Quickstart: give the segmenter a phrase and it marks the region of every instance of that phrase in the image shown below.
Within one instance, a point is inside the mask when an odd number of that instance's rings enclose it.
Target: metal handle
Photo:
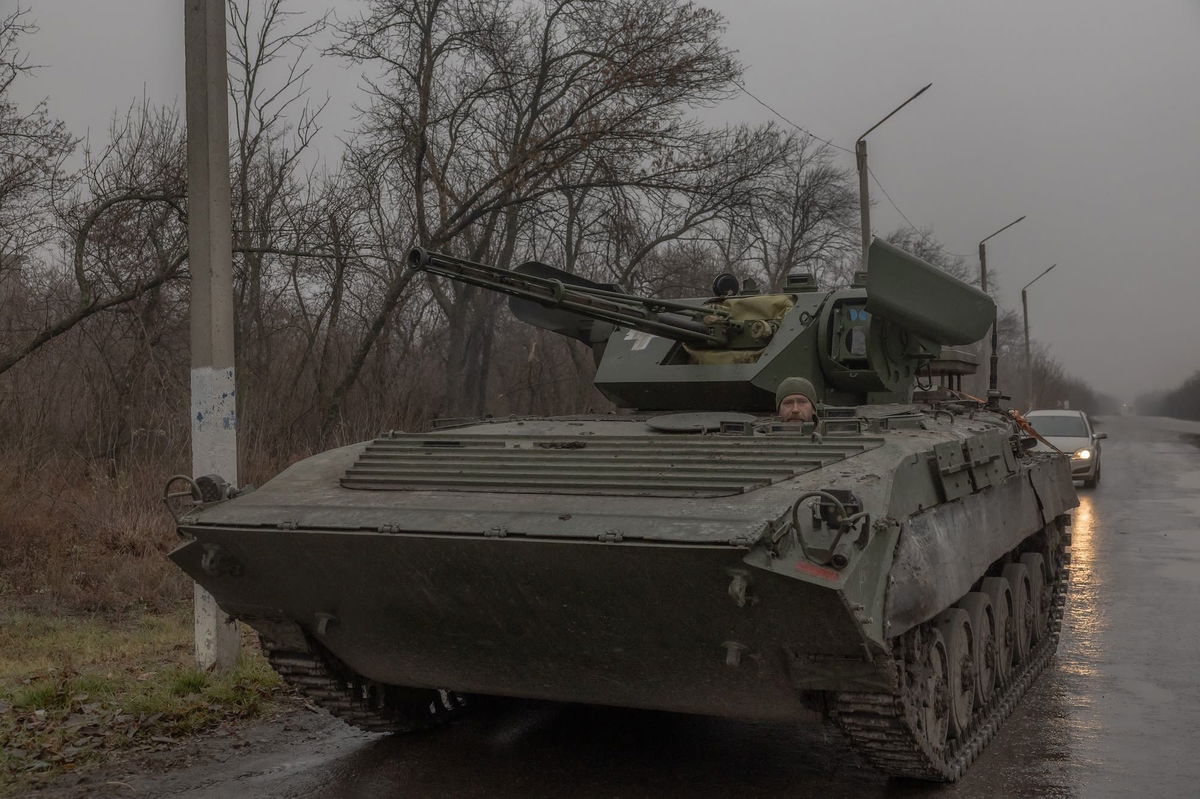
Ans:
[[[191,508],[202,502],[202,493],[196,482],[189,475],[175,475],[170,477],[164,486],[162,500],[165,506],[177,524],[183,514],[182,507],[182,497],[189,497],[192,501]],[[182,481],[187,484],[187,490],[172,491],[172,487],[177,481]]]
[[[845,506],[839,498],[827,491],[815,490],[803,494],[795,500],[791,507],[791,520],[797,543],[805,559],[822,566],[832,565],[838,546],[846,533],[853,529],[861,521],[869,527],[870,517],[868,512],[862,511],[852,514],[847,514]],[[802,502],[814,498],[828,499],[838,510],[838,531],[826,552],[823,560],[817,559],[809,550],[803,538],[799,522],[798,510]],[[843,563],[836,568],[843,568],[847,564]]]

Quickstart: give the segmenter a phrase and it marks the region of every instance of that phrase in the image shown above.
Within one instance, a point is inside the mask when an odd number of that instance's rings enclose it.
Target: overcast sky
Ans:
[[[976,264],[978,240],[1023,214],[1028,218],[988,243],[988,263],[1005,305],[1019,309],[1019,288],[1055,261],[1060,265],[1030,290],[1032,335],[1047,343],[1070,372],[1126,400],[1149,388],[1170,388],[1200,367],[1200,259],[1193,244],[1200,217],[1200,4],[1197,0],[990,0],[805,0],[708,0],[729,19],[727,40],[745,64],[745,87],[789,119],[851,150],[856,137],[928,81],[934,87],[869,137],[871,168],[906,217]],[[182,0],[33,0],[29,5],[42,31],[24,44],[43,69],[22,87],[17,99],[49,98],[52,112],[79,133],[102,139],[113,111],[142,97],[183,106]],[[315,87],[334,96],[326,116],[331,135],[348,126],[356,76],[338,64],[319,64]],[[705,115],[713,121],[760,122],[775,117],[745,96]],[[883,235],[906,223],[873,184],[875,233]],[[294,0],[297,10],[333,8],[345,16],[363,6],[355,0]],[[0,7],[12,9],[16,0],[0,0]]]

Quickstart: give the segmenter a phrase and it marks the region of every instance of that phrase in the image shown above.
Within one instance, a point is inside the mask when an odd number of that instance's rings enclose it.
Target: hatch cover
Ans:
[[[759,417],[747,413],[733,412],[720,413],[714,412],[686,412],[660,415],[651,418],[645,423],[651,428],[662,432],[681,433],[714,432],[720,430],[723,423],[732,422],[751,424],[757,421]]]

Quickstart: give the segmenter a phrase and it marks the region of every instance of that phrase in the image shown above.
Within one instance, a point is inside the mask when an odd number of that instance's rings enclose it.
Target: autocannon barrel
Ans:
[[[729,341],[733,324],[720,309],[679,302],[644,297],[610,290],[539,264],[540,275],[497,267],[426,250],[418,247],[410,252],[408,261],[411,268],[549,307],[561,309],[585,317],[688,343],[709,346],[722,346]],[[547,277],[546,273],[558,273],[563,279]]]

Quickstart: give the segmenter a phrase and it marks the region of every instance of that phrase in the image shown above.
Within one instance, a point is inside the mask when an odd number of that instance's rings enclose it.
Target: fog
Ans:
[[[934,87],[869,136],[870,167],[900,210],[872,184],[874,232],[881,235],[908,224],[930,228],[947,247],[975,264],[978,241],[1022,214],[1027,219],[988,243],[988,263],[1003,304],[1018,309],[1020,287],[1054,262],[1060,266],[1030,290],[1031,330],[1069,370],[1100,390],[1128,399],[1147,389],[1172,387],[1200,367],[1199,328],[1193,307],[1200,293],[1191,241],[1200,213],[1200,95],[1194,82],[1200,73],[1200,5],[1190,0],[1163,0],[1139,5],[1111,0],[993,3],[956,1],[891,3],[814,0],[804,3],[709,0],[728,20],[727,42],[741,54],[746,89],[790,120],[843,148],[926,82]],[[87,4],[69,0],[35,0],[30,6],[41,31],[24,45],[41,69],[18,88],[18,100],[48,98],[51,112],[78,133],[102,141],[111,115],[143,97],[183,108],[182,1],[118,0]],[[336,159],[338,134],[350,128],[357,75],[337,63],[321,62],[311,76],[315,92],[331,94],[322,146],[325,158]],[[701,114],[711,122],[760,122],[779,118],[745,95]],[[363,7],[359,2],[303,0],[292,7],[309,11],[331,7],[344,16]],[[841,153],[842,164],[853,168],[853,155]]]

